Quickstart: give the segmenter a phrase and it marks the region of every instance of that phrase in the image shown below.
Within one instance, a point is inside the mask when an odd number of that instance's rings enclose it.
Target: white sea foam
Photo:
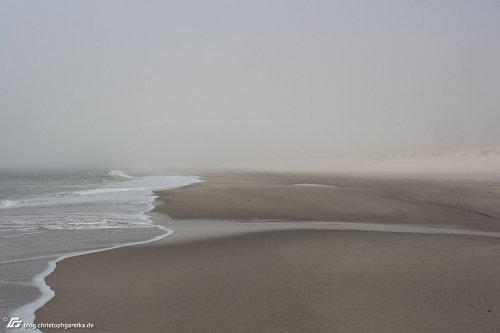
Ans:
[[[98,188],[100,189],[96,189],[81,191],[74,192],[74,194],[83,195],[88,195],[99,194],[115,192],[121,192],[139,190],[147,190],[143,188]]]
[[[0,209],[4,210],[9,209],[44,207],[77,204],[87,204],[93,202],[118,201],[127,202],[144,202],[143,197],[150,195],[150,191],[186,185],[187,180],[190,183],[200,181],[198,177],[172,176],[165,176],[135,177],[130,177],[123,181],[95,184],[99,187],[88,188],[70,192],[54,192],[34,197],[28,197],[13,199],[7,199],[0,201]],[[136,200],[129,200],[132,196]]]
[[[138,177],[131,176],[120,170],[112,170],[110,171],[109,171],[108,175],[112,177],[118,178],[122,178],[131,179],[136,178]]]
[[[152,176],[110,183],[110,187],[104,187],[101,183],[99,188],[95,188],[70,192],[60,192],[38,197],[20,199],[16,201],[10,200],[5,200],[1,202],[4,211],[0,218],[0,231],[14,232],[19,231],[56,230],[129,228],[150,227],[151,221],[141,218],[141,214],[149,210],[152,196],[152,191],[167,188],[173,188],[195,183],[201,180],[197,177],[169,176]]]
[[[27,235],[42,230],[48,232],[55,229],[76,230],[87,230],[117,228],[157,228],[163,231],[161,235],[145,241],[109,245],[108,248],[78,251],[64,254],[49,262],[47,268],[33,278],[33,283],[42,294],[38,299],[15,310],[11,313],[12,317],[19,317],[26,323],[33,323],[35,318],[34,312],[54,297],[54,292],[45,282],[45,278],[54,271],[57,262],[70,257],[118,248],[131,245],[153,242],[173,234],[173,230],[154,224],[146,213],[154,207],[153,202],[156,198],[152,191],[179,187],[202,181],[197,177],[169,176],[156,176],[130,179],[120,182],[113,182],[112,187],[85,190],[52,197],[49,201],[59,201],[58,207],[49,207],[50,214],[4,216],[5,220],[1,224],[2,228],[8,232],[28,231]],[[58,213],[54,211],[62,206],[67,208],[68,204],[79,209],[87,209],[83,212]],[[14,332],[41,332],[33,329],[27,330],[18,329]],[[108,213],[95,212],[92,207],[103,210]]]
[[[0,236],[0,238],[6,238],[19,237],[27,235],[30,235],[42,233],[45,231],[35,231],[37,232],[21,233],[8,235]],[[2,262],[0,262],[0,265],[4,263]]]
[[[0,202],[0,209],[3,209],[11,207],[15,207],[18,203],[18,201],[12,200],[3,200],[1,201]]]
[[[45,270],[38,274],[33,279],[33,283],[39,290],[41,294],[36,300],[17,309],[11,314],[11,317],[17,317],[22,318],[24,324],[33,324],[36,317],[35,312],[42,307],[55,296],[55,292],[51,288],[45,281],[46,277],[50,275],[56,268],[57,263],[67,258],[88,254],[106,251],[116,249],[127,246],[144,244],[157,241],[173,234],[173,230],[157,225],[156,227],[164,231],[164,233],[151,239],[144,241],[134,242],[115,245],[107,248],[92,250],[69,253],[58,257],[56,259],[49,262]],[[35,332],[42,333],[41,330],[21,327],[14,330],[7,330],[7,332],[25,333],[30,332]]]
[[[65,214],[56,214],[12,216],[5,216],[0,218],[1,224],[1,231],[5,232],[34,231],[61,230],[113,229],[120,228],[141,228],[153,226],[149,220],[143,218],[139,215],[95,214],[77,214],[73,213]]]
[[[338,186],[332,185],[319,184],[309,183],[300,183],[298,184],[293,184],[294,186],[298,186],[315,187],[328,187],[333,188]]]

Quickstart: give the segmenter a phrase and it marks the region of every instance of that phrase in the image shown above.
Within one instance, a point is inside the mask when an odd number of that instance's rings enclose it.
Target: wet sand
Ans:
[[[278,219],[297,221],[328,221],[433,225],[451,225],[476,230],[500,231],[500,181],[473,181],[458,177],[446,180],[435,177],[411,176],[390,178],[312,174],[261,174],[236,173],[232,174],[217,174],[206,177],[207,181],[171,191],[159,192],[160,198],[165,204],[157,207],[156,211],[163,212],[175,219],[218,219],[229,220]],[[293,184],[313,184],[330,186],[298,186]]]
[[[137,246],[72,258],[59,263],[55,272],[47,280],[57,296],[37,313],[37,322],[91,322],[96,325],[95,332],[422,332],[498,332],[500,325],[500,238],[487,237],[355,231],[309,230],[251,232],[239,235],[175,242],[175,235],[147,246]],[[367,179],[337,176],[233,174],[208,176],[207,182],[163,193],[157,211],[165,212],[176,219],[175,225],[182,230],[182,219],[219,219],[251,221],[255,219],[274,219],[424,224],[457,225],[471,229],[498,231],[496,183],[482,182],[403,179]],[[298,183],[336,185],[337,187],[293,186]],[[228,220],[228,228],[238,228]]]

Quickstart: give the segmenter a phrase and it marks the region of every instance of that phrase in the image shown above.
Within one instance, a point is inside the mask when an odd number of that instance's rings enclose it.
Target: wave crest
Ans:
[[[117,192],[144,190],[145,189],[139,188],[101,188],[97,189],[94,189],[82,191],[74,192],[75,194],[82,195],[88,195],[99,194]]]
[[[17,205],[18,202],[14,200],[2,200],[4,201],[0,201],[0,209],[5,208],[13,207],[13,206]]]
[[[129,179],[138,178],[136,177],[131,176],[120,170],[112,170],[108,172],[108,175],[112,177],[119,178],[124,178]]]

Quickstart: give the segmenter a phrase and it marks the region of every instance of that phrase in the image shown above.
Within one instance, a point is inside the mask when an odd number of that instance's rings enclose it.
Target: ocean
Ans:
[[[173,231],[153,223],[147,213],[152,209],[155,198],[153,191],[184,186],[200,181],[199,177],[181,176],[131,175],[119,170],[72,171],[0,171],[0,319],[7,320],[13,317],[18,317],[28,323],[34,321],[34,312],[53,296],[52,290],[44,283],[44,279],[55,267],[55,262],[65,257],[136,243],[147,242],[167,236]],[[6,326],[0,324],[0,331]]]

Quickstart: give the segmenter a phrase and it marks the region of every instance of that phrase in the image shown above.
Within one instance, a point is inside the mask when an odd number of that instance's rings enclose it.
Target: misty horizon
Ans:
[[[0,168],[74,167],[133,168],[260,168],[315,167],[315,162],[341,158],[355,160],[360,156],[393,156],[472,153],[478,156],[497,156],[500,143],[500,94],[500,44],[496,41],[500,26],[500,3],[494,1],[416,2],[401,1],[361,2],[284,1],[235,3],[220,1],[205,3],[65,1],[35,2],[3,1],[0,5],[0,157]]]

